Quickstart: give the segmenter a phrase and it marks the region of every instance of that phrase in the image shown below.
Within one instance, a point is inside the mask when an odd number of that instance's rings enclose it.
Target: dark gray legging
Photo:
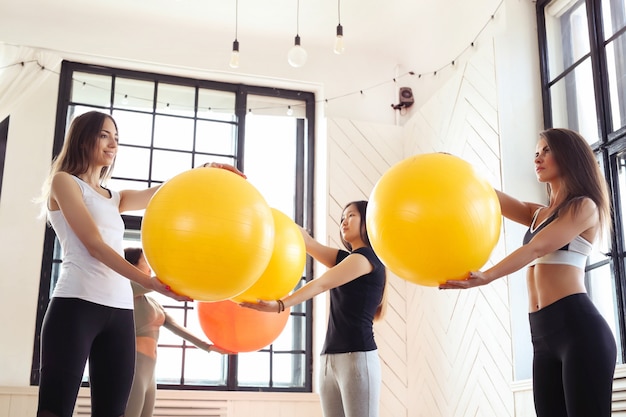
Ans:
[[[534,354],[533,365],[533,390],[537,417],[609,417],[611,413],[612,384],[616,362],[616,346],[614,337],[608,325],[590,299],[587,294],[575,294],[566,297],[540,310],[529,315]]]
[[[41,373],[39,391],[38,416],[71,417],[87,359],[89,357],[89,371],[91,391],[92,417],[114,417],[123,416],[131,387],[135,360],[135,343],[133,310],[113,308],[74,298],[53,298],[48,307],[43,323],[41,335]]]

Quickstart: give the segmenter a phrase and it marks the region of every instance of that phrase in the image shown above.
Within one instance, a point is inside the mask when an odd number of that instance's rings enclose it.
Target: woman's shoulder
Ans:
[[[64,181],[62,182],[69,181],[73,181],[77,182],[78,178],[75,176],[65,171],[59,171],[55,173],[54,173],[52,177],[52,181]]]
[[[353,251],[352,253],[357,253],[362,255],[366,257],[370,263],[375,264],[381,264],[382,266],[382,263],[374,251],[372,247],[366,246],[364,246]]]
[[[71,189],[67,187],[79,187],[73,189],[83,188],[84,184],[79,178],[67,172],[63,171],[59,171],[54,174],[51,179],[51,188],[54,190]]]
[[[579,213],[588,214],[597,212],[598,207],[594,200],[587,196],[576,196],[578,197],[571,198],[564,206],[561,211],[565,213],[571,213],[575,215]]]

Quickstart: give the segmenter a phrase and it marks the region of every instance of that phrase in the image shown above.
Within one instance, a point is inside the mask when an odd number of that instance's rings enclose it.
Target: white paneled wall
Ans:
[[[507,283],[505,278],[484,288],[465,291],[446,291],[414,285],[407,286],[407,331],[409,408],[411,417],[451,417],[462,416],[501,417],[514,416],[514,399],[511,387],[513,371]],[[496,79],[493,46],[483,43],[467,61],[456,66],[456,75],[405,125],[405,155],[443,151],[459,156],[469,162],[496,188],[500,188],[500,158]],[[492,259],[500,259],[503,255],[503,248],[500,244],[492,255]]]
[[[329,245],[342,248],[339,238],[339,221],[344,205],[355,200],[367,200],[375,184],[388,168],[402,159],[402,147],[401,128],[393,126],[384,126],[338,119],[328,121],[328,155],[329,201],[327,225]],[[400,417],[409,416],[408,407],[409,399],[407,382],[408,378],[406,335],[406,282],[389,273],[387,291],[389,303],[385,320],[375,324],[375,334],[382,366],[381,417]]]

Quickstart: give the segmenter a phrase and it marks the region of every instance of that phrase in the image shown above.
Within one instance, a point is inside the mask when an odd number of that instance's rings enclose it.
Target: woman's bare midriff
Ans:
[[[157,355],[157,340],[151,337],[141,336],[136,337],[136,351],[153,359],[156,359]]]
[[[570,265],[556,264],[539,264],[527,268],[527,279],[529,302],[529,312],[535,312],[569,295],[587,292],[584,284],[584,271],[579,268]]]

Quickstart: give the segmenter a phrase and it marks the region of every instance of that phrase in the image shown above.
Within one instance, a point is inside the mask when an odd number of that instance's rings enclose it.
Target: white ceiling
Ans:
[[[303,46],[308,52],[308,60],[304,68],[289,68],[286,57],[296,34],[298,0],[238,0],[238,14],[236,19],[236,0],[0,0],[0,42],[49,49],[62,52],[107,57],[226,73],[230,72],[278,79],[302,81],[324,85],[327,96],[340,95],[372,86],[409,71],[428,73],[447,64],[466,48],[489,22],[492,14],[501,7],[501,0],[339,0],[299,0],[299,32]],[[337,56],[331,51],[338,21],[338,7],[341,14],[346,50],[344,55]],[[235,20],[237,20],[237,37],[240,43],[240,66],[236,71],[229,68],[228,61],[235,34]]]

